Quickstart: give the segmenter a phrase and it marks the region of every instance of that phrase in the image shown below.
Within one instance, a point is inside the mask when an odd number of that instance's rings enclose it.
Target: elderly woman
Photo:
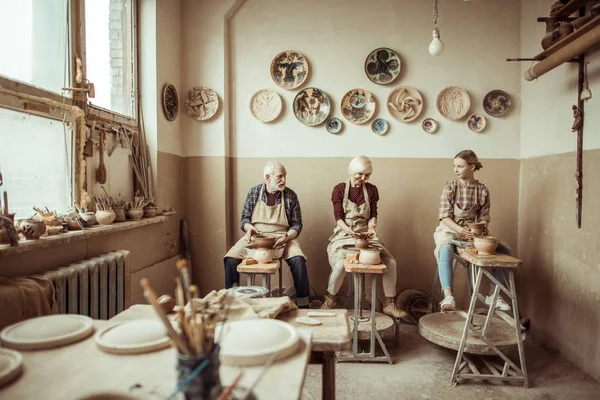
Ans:
[[[343,246],[348,245],[353,245],[356,238],[368,236],[369,246],[380,249],[382,262],[387,266],[387,271],[383,276],[383,288],[386,300],[383,311],[386,314],[396,318],[404,317],[406,314],[395,306],[397,266],[396,261],[377,236],[375,229],[377,224],[377,205],[379,198],[377,187],[367,182],[372,174],[372,164],[368,157],[362,156],[356,156],[350,163],[348,169],[349,179],[336,185],[333,189],[332,196],[333,210],[337,225],[334,229],[334,233],[329,239],[329,244],[327,250],[330,265],[332,269],[325,301],[322,308],[327,309],[336,307],[336,296],[343,282],[345,274],[344,263],[345,257],[348,252]]]

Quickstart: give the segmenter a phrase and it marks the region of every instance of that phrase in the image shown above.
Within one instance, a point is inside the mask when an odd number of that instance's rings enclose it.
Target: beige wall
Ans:
[[[600,340],[598,334],[600,327],[600,218],[597,205],[600,188],[596,174],[600,169],[600,151],[591,149],[600,149],[600,137],[597,133],[600,123],[600,115],[596,110],[600,93],[600,52],[594,51],[586,55],[589,65],[589,86],[595,97],[585,103],[584,149],[589,149],[583,153],[583,203],[582,228],[577,230],[575,216],[575,199],[576,135],[570,131],[573,120],[571,106],[577,102],[577,67],[573,64],[564,64],[533,82],[522,80],[521,89],[522,108],[521,117],[521,155],[518,254],[524,263],[517,282],[524,314],[531,318],[533,335],[550,347],[558,350],[569,360],[597,379],[600,379]],[[531,57],[541,51],[540,44],[545,25],[535,22],[536,17],[546,15],[553,1],[545,0],[541,2],[523,1],[521,15],[521,57]],[[530,63],[523,63],[521,69],[523,73]]]

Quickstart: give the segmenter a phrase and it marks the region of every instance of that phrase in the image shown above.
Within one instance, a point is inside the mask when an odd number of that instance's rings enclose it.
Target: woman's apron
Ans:
[[[252,225],[257,229],[260,234],[269,234],[278,238],[284,235],[289,230],[289,224],[285,208],[285,203],[283,195],[283,191],[281,191],[281,201],[278,205],[268,206],[262,199],[264,184],[260,190],[259,196],[251,218]],[[224,257],[229,257],[241,259],[248,258],[247,249],[249,242],[244,235],[227,253]],[[306,257],[302,251],[297,240],[293,239],[287,242],[283,254],[283,259],[288,259],[292,257],[299,256]]]
[[[345,186],[343,201],[342,205],[345,214],[344,221],[349,228],[358,233],[366,233],[368,230],[368,223],[370,216],[370,202],[365,184],[362,185],[365,200],[363,204],[357,205],[348,199],[351,183],[349,180]],[[348,234],[338,226],[335,226],[333,235],[329,239],[329,243],[327,250],[330,265],[333,269],[337,262],[345,258],[346,254],[351,252],[342,247],[346,245],[354,246],[355,238]],[[382,259],[385,257],[393,258],[384,245],[377,236],[373,236],[368,239],[369,245],[380,250]]]
[[[479,209],[478,189],[476,185],[475,190],[475,200],[473,205],[469,209],[465,210],[459,208],[457,199],[459,191],[457,187],[455,191],[454,202],[454,214],[453,219],[459,226],[464,226],[468,223],[476,222],[477,214]],[[434,240],[436,245],[434,252],[436,259],[439,263],[439,253],[441,246],[451,243],[451,240],[459,234],[441,222],[434,232]]]

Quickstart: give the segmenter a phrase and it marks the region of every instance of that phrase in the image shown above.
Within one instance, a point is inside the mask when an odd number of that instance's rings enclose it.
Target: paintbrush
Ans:
[[[186,301],[190,299],[189,292],[189,288],[191,284],[190,273],[188,267],[188,260],[186,259],[181,259],[177,261],[176,265],[181,275],[183,286],[184,292],[186,295]]]
[[[232,393],[233,390],[237,385],[242,377],[244,373],[243,369],[238,375],[230,386],[225,389],[217,399],[218,400],[226,400],[228,396]]]
[[[166,329],[168,335],[173,342],[180,353],[183,354],[192,355],[188,347],[182,339],[177,333],[174,329],[163,310],[158,301],[156,295],[149,285],[147,278],[143,278],[140,283],[144,290],[144,296],[147,300],[154,308],[159,317],[163,323]]]

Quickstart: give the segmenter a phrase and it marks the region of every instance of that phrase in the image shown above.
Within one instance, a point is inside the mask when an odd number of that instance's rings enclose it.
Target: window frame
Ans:
[[[7,77],[0,76],[0,107],[37,116],[71,124],[72,132],[72,166],[71,177],[73,183],[71,197],[79,204],[93,183],[86,180],[86,161],[83,151],[86,139],[86,133],[94,120],[96,124],[96,129],[103,129],[110,132],[114,128],[124,129],[130,135],[140,135],[140,126],[139,59],[139,11],[139,0],[132,0],[131,20],[132,26],[132,71],[134,106],[134,118],[90,104],[87,89],[84,83],[86,78],[85,0],[69,0],[68,26],[69,32],[69,77],[70,87],[80,90],[71,90],[72,96],[63,95]],[[81,71],[83,75],[82,84],[75,81],[78,55],[81,55]]]

